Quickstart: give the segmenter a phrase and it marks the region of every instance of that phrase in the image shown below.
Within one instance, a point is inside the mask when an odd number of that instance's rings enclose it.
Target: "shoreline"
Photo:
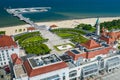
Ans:
[[[49,26],[54,25],[58,26],[55,28],[73,28],[77,26],[77,25],[82,23],[87,24],[91,24],[92,26],[95,25],[97,18],[85,18],[83,19],[76,19],[66,20],[56,21],[42,22],[36,22],[36,24],[40,26],[40,25],[44,25]],[[22,28],[23,29],[24,28],[31,27],[31,25],[27,24],[23,25],[19,25],[15,26],[3,27],[0,28],[0,31],[6,31],[8,36],[9,34],[9,33],[13,31],[14,30],[15,32],[15,29],[19,29]],[[100,21],[100,23],[109,21],[116,20],[120,19],[120,17],[99,17]]]
[[[88,20],[89,19],[89,20],[92,20],[93,19],[93,20],[98,18],[100,19],[100,23],[104,22],[104,21],[112,21],[112,20],[120,19],[120,16],[114,16],[112,17],[112,16],[104,17],[104,16],[103,17],[101,16],[101,17],[85,17],[85,18],[73,18],[73,19],[63,19],[63,20],[51,20],[51,21],[37,21],[34,23],[41,24],[41,23],[45,23],[46,24],[46,23],[53,23],[53,22],[73,21],[73,20],[77,20],[78,21],[78,20],[84,21],[84,20]],[[3,26],[3,27],[0,27],[0,30],[1,28],[7,28],[7,27],[17,27],[18,26],[30,25],[25,23],[25,24],[17,24],[17,25]],[[93,24],[92,22],[83,22],[83,23],[85,23],[85,24]],[[109,18],[110,20],[108,20]],[[107,19],[107,20],[104,19]],[[111,19],[113,19],[111,20]],[[82,22],[81,22],[82,23]]]
[[[75,26],[82,23],[87,24],[91,24],[93,27],[95,25],[97,18],[85,18],[81,19],[74,19],[68,20],[56,21],[42,22],[38,22],[35,24],[42,25],[50,26],[53,25],[57,25],[58,27],[56,28],[72,28],[77,27]],[[120,17],[99,17],[100,23],[104,22],[113,21],[111,20],[116,20],[120,19]]]

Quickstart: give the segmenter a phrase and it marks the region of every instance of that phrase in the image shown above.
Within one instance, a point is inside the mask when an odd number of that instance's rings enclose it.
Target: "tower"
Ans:
[[[97,18],[95,26],[96,28],[96,35],[100,36],[100,25],[99,18]]]

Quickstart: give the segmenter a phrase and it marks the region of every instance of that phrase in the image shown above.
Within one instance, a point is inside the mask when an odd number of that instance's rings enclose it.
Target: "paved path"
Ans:
[[[103,79],[100,80],[120,80],[120,69],[115,70],[114,72],[107,75],[101,78]]]
[[[43,29],[39,28],[39,30],[41,34],[44,38],[49,39],[46,43],[45,41],[45,44],[48,45],[48,47],[52,50],[51,53],[63,53],[63,51],[58,51],[53,47],[56,45],[66,44],[67,43],[72,43],[67,39],[63,39],[61,38],[55,34],[46,29]]]

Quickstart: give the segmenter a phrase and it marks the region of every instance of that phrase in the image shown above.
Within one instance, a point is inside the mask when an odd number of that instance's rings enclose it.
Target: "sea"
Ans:
[[[120,0],[0,0],[0,27],[4,27],[18,25],[25,24],[25,22],[21,21],[16,17],[12,16],[12,15],[7,13],[5,9],[8,8],[23,8],[40,7],[51,7],[51,9],[50,10],[46,12],[36,13],[31,13],[23,14],[23,16],[27,17],[34,21],[35,22],[41,22],[52,21],[56,21],[72,19],[80,19],[84,18],[101,17],[113,17],[120,16]]]

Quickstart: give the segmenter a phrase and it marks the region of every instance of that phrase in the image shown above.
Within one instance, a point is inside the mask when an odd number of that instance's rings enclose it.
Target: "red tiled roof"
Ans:
[[[116,36],[115,32],[109,32],[108,35],[109,36],[112,38],[115,38]]]
[[[13,41],[12,37],[4,35],[0,35],[0,47],[8,47],[12,46],[16,47],[17,45],[15,41]]]
[[[24,63],[24,66],[29,77],[37,76],[38,75],[49,72],[61,69],[67,67],[67,64],[64,62],[57,63],[55,64],[42,67],[34,69],[33,70],[29,63],[27,59]]]
[[[102,37],[108,36],[113,39],[116,40],[120,38],[120,31],[116,32],[104,32],[100,33],[102,34]]]
[[[78,60],[78,58],[83,57],[81,58],[86,58],[87,57],[87,53],[86,52],[78,54],[76,54],[70,51],[67,51],[67,54],[73,58],[74,60]]]
[[[83,44],[80,44],[83,46],[87,48],[87,49],[91,49],[99,47],[101,47],[100,44],[97,43],[93,40],[89,40],[89,41]]]
[[[14,52],[11,56],[12,60],[16,60],[14,59],[18,58],[17,54],[15,53]]]
[[[11,57],[13,64],[21,64],[22,63],[22,59],[18,57],[16,53],[15,53],[11,55]]]
[[[49,27],[53,28],[58,26],[54,24]]]
[[[107,42],[107,44],[110,44],[114,42],[116,40],[113,38],[109,38],[102,36],[101,36],[100,40],[101,39]]]
[[[35,28],[33,27],[28,27],[27,30],[35,30]]]
[[[111,49],[114,49],[111,47],[107,47],[109,48],[105,48],[98,50],[90,52],[87,53],[87,57],[88,59],[93,58],[98,55],[102,55],[101,54],[103,55],[108,54]]]

